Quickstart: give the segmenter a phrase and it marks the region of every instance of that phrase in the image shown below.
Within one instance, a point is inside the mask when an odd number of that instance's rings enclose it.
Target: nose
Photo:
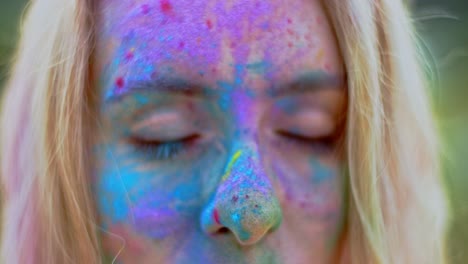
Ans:
[[[252,245],[258,242],[269,232],[279,227],[282,219],[282,213],[278,200],[275,195],[272,186],[261,165],[259,160],[253,152],[248,150],[238,150],[231,156],[214,197],[203,210],[201,217],[201,226],[205,233],[212,234],[223,233],[223,231],[227,231],[233,234],[240,245]]]

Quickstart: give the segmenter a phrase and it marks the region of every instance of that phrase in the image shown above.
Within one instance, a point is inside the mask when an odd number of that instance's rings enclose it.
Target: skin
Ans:
[[[93,188],[101,224],[103,248],[108,259],[123,263],[331,263],[339,256],[345,215],[345,198],[346,180],[342,175],[339,145],[346,105],[345,73],[334,34],[321,4],[315,0],[276,0],[262,1],[238,0],[193,0],[189,1],[101,0],[98,5],[96,60],[94,68],[101,101],[101,123],[102,135],[96,146],[96,171]]]

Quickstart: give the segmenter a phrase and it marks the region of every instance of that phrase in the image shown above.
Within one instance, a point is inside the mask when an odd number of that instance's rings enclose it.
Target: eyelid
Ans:
[[[281,124],[274,129],[277,131],[289,131],[294,132],[294,134],[300,135],[306,137],[320,137],[332,134],[336,131],[338,125],[336,120],[331,116],[327,113],[323,111],[315,109],[305,109],[307,110],[302,110],[291,116],[286,117],[285,115],[283,121],[278,122],[276,123]]]
[[[131,127],[131,134],[139,137],[146,140],[152,140],[156,136],[166,141],[175,140],[186,137],[192,134],[196,134],[197,131],[193,125],[193,123],[185,118],[179,113],[171,112],[164,113],[160,113],[154,114],[149,117],[142,120]]]
[[[179,119],[179,114],[172,112],[169,112],[165,113],[160,113],[151,115],[149,118],[144,119],[132,126],[132,131],[138,131],[143,129],[149,126],[159,126],[177,121],[178,117]]]

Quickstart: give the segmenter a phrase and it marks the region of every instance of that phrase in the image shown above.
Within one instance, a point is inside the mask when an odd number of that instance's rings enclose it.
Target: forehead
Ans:
[[[97,63],[99,70],[105,77],[106,86],[122,86],[123,80],[136,79],[152,79],[162,76],[174,78],[182,77],[194,81],[199,81],[214,86],[216,81],[223,80],[260,84],[287,79],[312,71],[324,71],[339,75],[343,71],[334,35],[323,8],[318,0],[277,0],[263,1],[241,0],[186,0],[101,0],[99,5]]]

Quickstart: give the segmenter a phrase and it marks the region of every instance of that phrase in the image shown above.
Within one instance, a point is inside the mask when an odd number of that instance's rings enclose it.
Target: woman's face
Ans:
[[[345,211],[345,181],[340,172],[341,163],[336,143],[342,129],[346,103],[345,73],[334,35],[323,8],[318,0],[187,0],[101,0],[98,6],[96,61],[95,68],[101,100],[101,130],[104,134],[97,146],[97,166],[93,184],[99,216],[101,220],[103,248],[110,259],[116,257],[121,263],[327,263],[338,253]]]

